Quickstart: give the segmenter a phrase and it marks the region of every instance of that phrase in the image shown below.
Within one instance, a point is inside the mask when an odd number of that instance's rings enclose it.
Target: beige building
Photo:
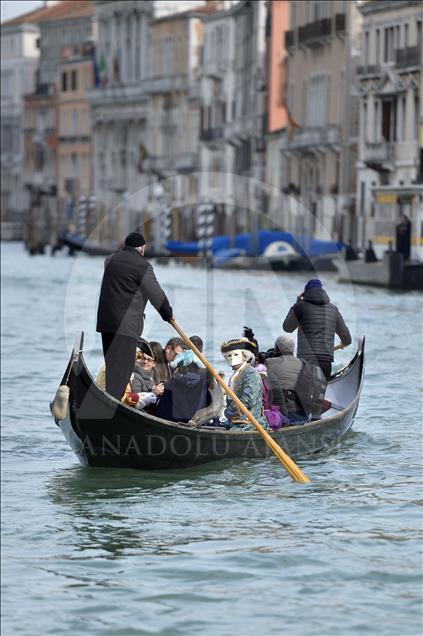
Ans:
[[[280,139],[280,160],[281,188],[288,196],[278,224],[290,230],[313,235],[317,238],[354,239],[356,230],[355,189],[355,167],[357,148],[358,120],[356,108],[357,100],[350,92],[359,41],[360,16],[354,2],[337,0],[327,2],[299,0],[290,4],[290,29],[285,34],[285,46],[288,52],[288,80],[286,102],[289,111],[287,131]]]
[[[60,80],[58,96],[58,144],[57,149],[58,171],[58,194],[61,199],[70,198],[75,201],[81,196],[89,196],[92,192],[92,167],[91,116],[90,107],[85,97],[85,92],[93,87],[93,43],[87,43],[76,50],[65,54],[60,66]]]
[[[363,20],[361,62],[357,70],[357,86],[360,97],[360,118],[359,155],[357,165],[357,197],[361,226],[361,240],[373,239],[376,250],[381,254],[390,240],[395,241],[395,227],[403,214],[407,215],[412,225],[411,256],[422,259],[422,228],[423,220],[422,197],[422,163],[422,144],[419,140],[419,120],[421,105],[422,49],[422,3],[418,0],[381,0],[362,3],[359,7]]]

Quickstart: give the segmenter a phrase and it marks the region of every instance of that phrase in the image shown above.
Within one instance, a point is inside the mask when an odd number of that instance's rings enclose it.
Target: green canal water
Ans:
[[[102,362],[100,340],[95,333],[95,315],[103,260],[61,255],[28,257],[19,244],[2,244],[2,626],[4,635],[79,634],[112,636],[165,635],[339,635],[413,636],[421,633],[421,436],[422,414],[422,295],[339,285],[334,275],[323,275],[328,293],[340,308],[354,336],[367,335],[367,371],[361,401],[353,430],[336,449],[298,462],[313,482],[303,486],[292,482],[276,459],[218,462],[201,469],[163,472],[87,469],[80,466],[50,416],[48,407],[63,373],[77,330],[86,331],[86,358],[94,373]],[[270,346],[280,331],[284,315],[304,285],[305,276],[247,272],[212,272],[185,267],[156,265],[157,276],[171,297],[177,320],[190,334],[197,333],[207,340],[206,352],[220,369],[226,367],[218,352],[221,340],[239,335],[245,323],[253,328],[263,349]],[[173,334],[167,325],[149,308],[144,335],[164,342]],[[342,366],[353,354],[352,349],[336,353],[336,364]]]

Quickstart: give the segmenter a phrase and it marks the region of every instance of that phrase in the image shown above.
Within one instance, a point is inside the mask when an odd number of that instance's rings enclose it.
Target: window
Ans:
[[[368,64],[369,54],[369,40],[370,36],[369,31],[365,31],[364,34],[363,58],[363,64],[366,65]]]
[[[296,2],[291,2],[290,8],[291,16],[290,30],[295,30],[296,28],[297,20],[296,16],[297,10]]]
[[[374,120],[374,127],[373,125],[374,133],[374,142],[378,142],[379,140],[379,102],[375,100]]]
[[[65,92],[67,91],[67,74],[66,72],[62,72],[62,91]]]
[[[381,60],[380,51],[380,29],[376,29],[376,55],[375,62],[376,64],[380,64]]]
[[[401,139],[404,141],[406,138],[406,98],[404,95],[401,99]]]
[[[387,27],[384,31],[384,63],[393,61],[394,57],[394,27]]]
[[[14,72],[12,68],[8,70],[1,70],[1,91],[3,97],[9,97],[9,98],[13,96]]]
[[[72,70],[71,75],[71,87],[72,91],[76,91],[77,89],[77,72],[76,70]]]
[[[329,81],[329,75],[322,74],[309,78],[307,85],[307,97],[306,120],[308,126],[324,126],[327,122],[328,95]]]
[[[408,47],[409,35],[409,26],[410,25],[406,24],[404,26],[404,48]]]
[[[363,103],[363,118],[362,122],[363,126],[363,140],[366,144],[367,140],[367,103],[365,100]]]

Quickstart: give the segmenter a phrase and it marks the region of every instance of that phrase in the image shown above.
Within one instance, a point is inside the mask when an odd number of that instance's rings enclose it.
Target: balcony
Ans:
[[[363,152],[363,161],[370,167],[376,170],[388,170],[395,160],[395,143],[383,141],[382,142],[368,143],[365,144]]]
[[[339,13],[335,15],[335,30],[336,34],[341,33],[346,31],[346,14],[344,13]]]
[[[374,64],[372,65],[364,65],[358,66],[356,72],[358,77],[359,76],[374,76],[380,74],[381,70],[381,68],[379,64]]]
[[[174,172],[187,173],[192,172],[198,169],[198,158],[196,153],[188,153],[183,153],[173,156],[162,156],[150,157],[145,160],[145,171],[162,174],[167,173],[176,173]]]
[[[187,91],[189,88],[189,79],[187,74],[181,74],[179,75],[167,75],[148,78],[145,82],[145,87],[148,92],[153,93],[171,93],[177,91]]]
[[[421,54],[419,46],[414,46],[401,49],[396,49],[395,54],[395,65],[397,68],[404,69],[408,67],[416,67],[420,66],[420,62]]]
[[[222,125],[218,127],[203,129],[200,133],[200,140],[208,142],[222,139],[224,135],[223,136],[224,130]]]
[[[307,152],[311,149],[322,148],[323,151],[326,148],[331,148],[336,150],[340,149],[342,142],[340,130],[338,126],[330,125],[332,126],[311,127],[305,128],[300,131],[290,140],[286,140],[286,150],[291,150],[301,152],[299,153]]]
[[[322,46],[324,44],[325,38],[331,35],[332,27],[331,19],[326,18],[313,22],[309,23],[298,28],[298,42],[311,48]]]
[[[293,46],[294,44],[294,31],[292,30],[285,32],[285,40],[284,38],[285,44],[285,48],[287,49]]]

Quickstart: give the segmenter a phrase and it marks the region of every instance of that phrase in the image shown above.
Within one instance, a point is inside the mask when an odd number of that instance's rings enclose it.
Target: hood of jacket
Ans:
[[[317,305],[324,305],[330,303],[330,299],[325,290],[321,288],[312,288],[305,291],[302,296],[303,301],[311,303]]]

